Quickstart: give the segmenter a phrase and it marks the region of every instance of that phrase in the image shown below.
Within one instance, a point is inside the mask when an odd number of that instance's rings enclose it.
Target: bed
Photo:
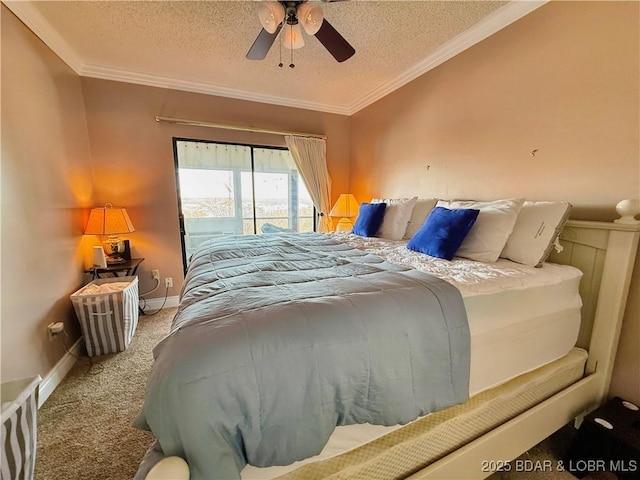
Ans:
[[[238,461],[238,451],[261,466],[283,463],[283,459],[255,456],[251,437],[243,438],[229,455],[243,478],[418,478],[484,478],[492,473],[490,465],[483,469],[483,461],[512,459],[579,415],[597,406],[607,392],[640,229],[636,224],[569,221],[561,234],[564,251],[553,255],[551,264],[526,272],[535,278],[530,285],[521,284],[523,267],[501,260],[498,271],[485,274],[503,278],[487,287],[487,282],[457,282],[455,275],[444,282],[460,291],[469,328],[466,338],[460,322],[459,301],[450,299],[452,315],[447,321],[464,334],[455,340],[460,345],[448,351],[461,351],[465,342],[470,344],[468,357],[450,359],[441,367],[464,371],[464,364],[468,363],[468,380],[446,391],[445,398],[429,397],[427,404],[411,405],[396,418],[369,421],[388,425],[359,425],[369,419],[338,411],[343,430],[352,430],[350,443],[331,438],[318,458],[286,467],[255,468]],[[183,440],[182,419],[162,420],[178,415],[165,405],[168,392],[183,393],[184,386],[167,385],[165,370],[155,366],[138,426],[150,428],[159,439],[142,462],[137,478],[141,478],[166,454],[187,458],[193,478],[239,478],[234,471],[199,466],[196,457],[211,455],[211,444],[203,439],[211,428],[187,428],[198,432],[195,440]],[[379,302],[376,295],[408,276],[422,284],[429,275],[416,269],[411,258],[398,259],[397,253],[403,249],[402,243],[324,236],[306,236],[304,254],[318,249],[319,245],[369,259],[386,258],[383,279],[366,292],[352,292],[373,306],[374,313],[390,301]],[[206,274],[190,268],[182,298],[209,297],[212,288]],[[191,308],[188,301],[180,307],[169,339],[178,337],[188,322],[183,314]],[[310,439],[304,438],[274,449],[294,450],[293,456],[309,456],[307,450],[295,451],[299,443],[306,446]],[[281,249],[280,239],[253,239],[266,252]],[[414,293],[409,293],[399,301],[397,296],[392,300],[403,307],[381,315],[401,315]],[[165,423],[178,432],[181,441],[166,440]],[[215,268],[236,260],[238,255],[221,255]],[[171,349],[161,346],[155,352],[157,365],[162,363],[163,352]],[[352,400],[354,393],[345,389],[339,403]],[[232,299],[223,315],[236,315]],[[207,316],[197,322],[200,326],[217,322]],[[334,426],[320,432],[323,445]],[[390,385],[391,403],[400,401]],[[319,454],[320,448],[312,440],[310,448]],[[284,242],[299,246],[292,235]],[[201,253],[202,258],[211,258],[211,249]],[[403,284],[403,295],[414,287]],[[231,252],[228,240],[221,251]],[[448,329],[439,338],[452,338]],[[295,429],[293,433],[304,436],[304,429]],[[289,360],[292,371],[298,362]],[[256,291],[265,285],[250,285]],[[269,258],[279,264],[283,258]],[[283,400],[276,394],[274,404]],[[279,289],[280,276],[273,287]],[[400,429],[392,424],[408,424]],[[256,262],[245,262],[245,269]],[[390,269],[394,276],[385,277]],[[415,308],[426,308],[420,302]]]

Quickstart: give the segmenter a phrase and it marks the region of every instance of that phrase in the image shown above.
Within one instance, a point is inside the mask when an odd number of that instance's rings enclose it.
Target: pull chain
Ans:
[[[279,65],[277,65],[281,68],[283,67],[282,56],[282,37],[284,34],[284,26],[283,26],[279,35]]]
[[[291,62],[289,66],[290,68],[294,68],[295,66],[293,62],[293,32],[294,34],[293,28],[293,24],[291,27],[290,34],[291,32],[290,39],[290,56]]]

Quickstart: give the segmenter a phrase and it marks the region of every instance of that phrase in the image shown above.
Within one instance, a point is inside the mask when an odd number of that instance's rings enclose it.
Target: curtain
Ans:
[[[320,232],[327,232],[331,230],[332,223],[328,215],[331,209],[331,198],[330,194],[331,188],[331,181],[326,164],[326,143],[324,139],[295,136],[285,136],[285,141],[308,190],[315,207],[320,217],[320,221],[317,222]]]

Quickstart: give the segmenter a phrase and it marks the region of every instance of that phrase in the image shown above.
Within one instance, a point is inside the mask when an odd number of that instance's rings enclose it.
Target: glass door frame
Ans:
[[[183,271],[186,274],[188,264],[187,259],[187,250],[185,240],[186,233],[185,222],[182,205],[182,197],[180,189],[180,185],[178,151],[178,142],[189,142],[246,147],[250,149],[251,165],[252,191],[252,201],[254,232],[257,232],[256,203],[255,186],[254,149],[267,149],[289,151],[287,147],[280,147],[276,146],[209,140],[205,140],[181,137],[172,137],[172,141],[174,162],[174,169],[176,188],[180,240],[182,253]],[[313,207],[313,230],[315,233],[317,226],[317,218],[315,206]],[[290,184],[297,181],[297,179],[293,180],[290,179]],[[288,202],[291,203],[291,198]]]

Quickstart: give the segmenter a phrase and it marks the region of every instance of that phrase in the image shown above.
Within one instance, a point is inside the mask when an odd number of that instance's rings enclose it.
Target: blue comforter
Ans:
[[[384,425],[404,424],[424,414],[466,401],[468,394],[469,364],[469,330],[461,295],[455,287],[433,276],[393,264],[317,233],[228,237],[206,243],[193,255],[171,333],[154,348],[155,361],[148,383],[144,406],[134,425],[153,431],[164,454],[182,456],[190,466],[192,479],[237,479],[246,463],[258,466],[283,465],[318,454],[337,425],[368,423]]]

